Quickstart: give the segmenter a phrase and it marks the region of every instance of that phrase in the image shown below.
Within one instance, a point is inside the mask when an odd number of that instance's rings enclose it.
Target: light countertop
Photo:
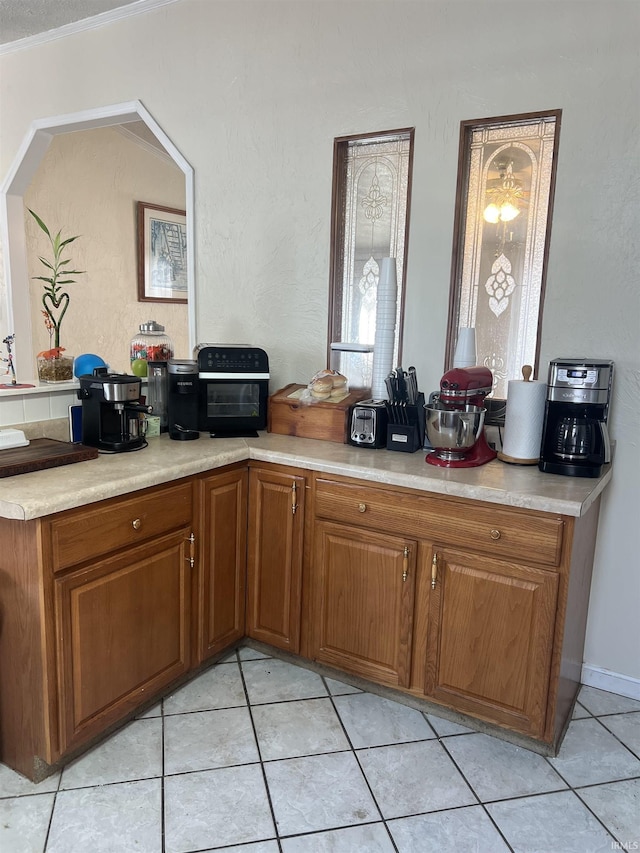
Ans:
[[[169,439],[166,434],[149,440],[149,447],[134,452],[100,455],[97,459],[0,479],[0,517],[29,520],[250,459],[357,478],[376,483],[407,487],[428,493],[455,496],[509,506],[574,516],[583,516],[611,480],[611,466],[607,464],[600,479],[578,478],[542,473],[534,466],[510,465],[497,460],[476,468],[442,469],[425,463],[425,451],[410,454],[265,433],[255,439],[211,439],[203,433],[197,441],[180,442]]]

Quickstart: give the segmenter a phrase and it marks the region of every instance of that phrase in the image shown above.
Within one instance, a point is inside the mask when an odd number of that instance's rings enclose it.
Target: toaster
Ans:
[[[388,420],[387,411],[384,401],[367,400],[351,405],[349,410],[348,423],[348,434],[347,439],[349,444],[356,446],[376,448],[385,447],[387,438],[387,424]]]

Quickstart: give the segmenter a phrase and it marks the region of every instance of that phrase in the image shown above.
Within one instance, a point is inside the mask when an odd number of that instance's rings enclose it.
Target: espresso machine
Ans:
[[[484,400],[492,392],[493,380],[491,371],[486,367],[474,366],[465,368],[453,368],[443,375],[440,382],[440,390],[425,407],[426,416],[425,423],[428,440],[435,450],[426,457],[428,464],[448,468],[463,468],[480,466],[494,459],[498,455],[487,443],[484,428],[485,411]]]
[[[147,446],[142,425],[142,414],[152,412],[152,407],[140,403],[141,387],[141,380],[133,375],[108,373],[106,368],[95,368],[92,375],[81,375],[79,379],[80,387],[76,394],[82,403],[82,442],[86,445],[96,447],[102,452],[113,453],[137,450]]]
[[[614,365],[613,361],[576,358],[554,359],[550,362],[539,465],[539,471],[581,477],[599,477],[604,464],[610,462],[610,445],[607,424]]]

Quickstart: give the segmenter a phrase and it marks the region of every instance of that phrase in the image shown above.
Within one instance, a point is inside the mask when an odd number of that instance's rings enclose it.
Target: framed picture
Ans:
[[[139,201],[137,205],[138,245],[138,301],[187,303],[187,254],[186,211],[146,203]]]

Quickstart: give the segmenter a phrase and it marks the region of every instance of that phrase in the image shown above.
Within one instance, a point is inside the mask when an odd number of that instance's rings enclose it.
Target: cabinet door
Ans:
[[[253,638],[296,653],[300,644],[301,586],[303,549],[305,490],[306,480],[304,476],[255,469],[250,473],[247,614],[247,635]]]
[[[64,752],[101,733],[152,694],[157,692],[188,671],[190,664],[190,601],[191,572],[186,545],[190,532],[188,528],[156,539],[86,568],[55,579],[55,592],[60,720],[60,749]]]
[[[409,683],[415,582],[416,545],[414,541],[329,522],[317,522],[315,535],[313,574],[312,635],[312,656],[317,660],[363,676],[384,684],[405,686]]]
[[[248,474],[245,468],[205,478],[199,482],[200,534],[201,538],[198,607],[198,640],[199,660],[203,661],[245,635],[245,582],[246,566],[247,486]]]
[[[426,693],[435,699],[464,712],[534,735],[541,735],[544,729],[553,643],[558,585],[557,573],[444,549],[433,551],[433,584],[429,612],[429,638],[427,654]]]

